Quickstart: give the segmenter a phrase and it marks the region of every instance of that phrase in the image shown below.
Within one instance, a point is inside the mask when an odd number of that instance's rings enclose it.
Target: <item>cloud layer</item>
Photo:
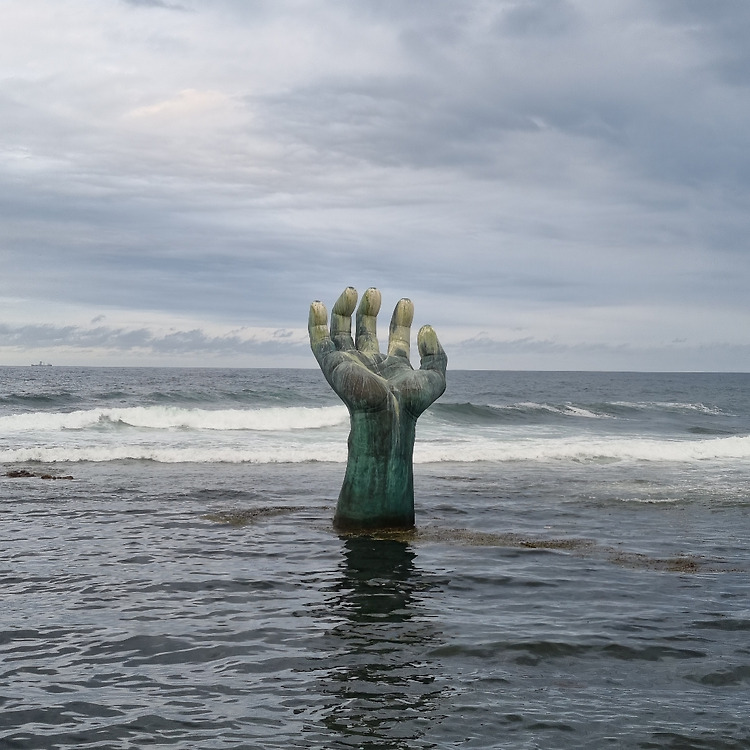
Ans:
[[[0,320],[0,364],[25,364],[30,357],[64,363],[314,365],[303,341],[308,303],[317,297],[331,304],[344,286],[380,286],[387,306],[408,295],[416,302],[416,322],[435,324],[456,367],[748,370],[747,260],[750,96],[750,9],[743,1],[551,0],[444,2],[265,0],[132,0],[94,4],[78,0],[10,1],[0,31],[0,250],[5,317]]]

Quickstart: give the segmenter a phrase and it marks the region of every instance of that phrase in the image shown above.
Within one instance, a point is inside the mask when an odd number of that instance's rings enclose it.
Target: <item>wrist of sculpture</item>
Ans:
[[[372,413],[354,411],[351,415],[351,428],[348,443],[348,457],[346,470],[334,518],[334,525],[341,529],[372,528],[411,528],[415,524],[412,462],[416,420],[395,407]]]

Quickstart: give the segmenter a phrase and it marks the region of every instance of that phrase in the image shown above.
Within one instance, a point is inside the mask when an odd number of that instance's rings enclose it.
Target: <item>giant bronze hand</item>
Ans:
[[[333,307],[329,332],[326,307],[317,300],[310,305],[309,330],[311,347],[326,379],[348,408],[351,422],[346,473],[339,497],[334,522],[340,528],[394,527],[407,528],[414,526],[413,473],[412,460],[416,421],[423,411],[444,392],[447,357],[430,325],[420,328],[417,341],[421,362],[420,370],[414,370],[409,362],[410,332],[414,309],[411,300],[403,299],[397,303],[391,321],[387,355],[380,352],[376,334],[376,321],[381,302],[380,292],[372,287],[366,291],[357,310],[355,340],[351,334],[351,317],[357,302],[357,291],[349,286],[341,295]]]

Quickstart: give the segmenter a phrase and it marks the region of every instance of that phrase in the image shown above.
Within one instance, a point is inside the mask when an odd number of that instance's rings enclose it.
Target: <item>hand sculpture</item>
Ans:
[[[391,321],[387,355],[380,353],[376,335],[376,320],[381,304],[380,292],[372,287],[366,291],[357,309],[355,341],[351,334],[351,317],[357,302],[357,291],[350,286],[341,295],[333,307],[329,332],[326,307],[319,301],[314,301],[310,307],[309,330],[311,348],[327,381],[349,409],[351,427],[348,442],[348,459],[344,481],[339,496],[333,524],[340,528],[392,527],[411,528],[414,524],[413,474],[412,461],[416,422],[421,413],[444,392],[447,357],[433,329],[427,325],[420,329],[417,340],[422,365],[416,372],[409,362],[410,330],[413,317],[413,302],[402,298],[396,306]]]

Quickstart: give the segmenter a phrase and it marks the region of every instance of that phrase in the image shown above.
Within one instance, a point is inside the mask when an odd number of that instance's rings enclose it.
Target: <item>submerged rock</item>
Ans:
[[[52,480],[56,480],[60,479],[67,480],[72,480],[75,478],[71,475],[54,475],[46,473],[42,474],[38,474],[24,469],[18,469],[14,470],[10,470],[5,473],[5,476],[11,478],[38,478]]]

